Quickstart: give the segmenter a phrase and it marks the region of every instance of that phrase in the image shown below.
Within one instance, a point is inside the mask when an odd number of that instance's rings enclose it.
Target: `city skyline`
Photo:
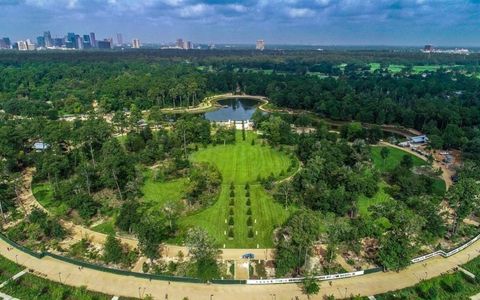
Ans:
[[[143,1],[111,0],[107,1],[95,0],[31,0],[27,1],[13,0],[0,0],[3,16],[0,21],[1,35],[10,37],[14,41],[37,37],[35,33],[39,28],[43,31],[50,30],[53,36],[66,32],[96,32],[100,36],[110,37],[117,41],[117,33],[122,32],[124,41],[130,42],[135,37],[146,43],[162,43],[172,41],[182,37],[195,43],[254,44],[257,39],[264,39],[272,44],[327,45],[391,45],[398,46],[431,44],[439,46],[480,46],[480,1],[476,0],[453,1],[403,0],[364,1],[344,0],[274,0],[270,1],[260,0],[159,0]]]

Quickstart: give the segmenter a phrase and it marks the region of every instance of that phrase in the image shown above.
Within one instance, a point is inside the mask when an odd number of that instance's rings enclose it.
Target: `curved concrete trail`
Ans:
[[[28,215],[34,207],[40,208],[47,213],[50,213],[37,201],[32,192],[32,181],[34,170],[32,167],[23,172],[22,181],[23,179],[22,186],[19,197],[21,204],[21,206]],[[78,241],[86,237],[92,242],[100,245],[104,244],[108,235],[97,232],[83,226],[75,224],[69,221],[61,220],[60,222],[64,227],[70,231],[72,239]],[[239,260],[244,253],[253,253],[256,259],[266,260],[270,260],[274,258],[274,249],[263,248],[255,249],[221,249],[220,259],[229,260]],[[162,252],[162,256],[167,257],[177,257],[180,250],[184,255],[188,255],[189,252],[187,247],[166,244],[168,245],[163,245]],[[138,239],[122,236],[118,236],[122,243],[126,244],[133,248],[138,248]]]
[[[77,287],[84,286],[91,290],[117,296],[138,297],[150,294],[156,299],[167,299],[166,294],[168,294],[168,299],[182,299],[186,296],[190,299],[272,299],[275,293],[277,299],[289,300],[296,297],[300,299],[308,299],[301,292],[300,286],[295,284],[259,285],[211,285],[188,283],[181,283],[142,279],[134,277],[107,273],[86,268],[80,270],[77,266],[47,256],[42,259],[38,259],[16,249],[7,250],[10,246],[0,239],[0,254],[5,257],[22,265],[31,270],[36,274],[61,283]],[[480,240],[461,252],[448,258],[435,257],[423,263],[415,264],[400,272],[375,273],[358,277],[336,280],[332,282],[332,286],[327,282],[321,282],[321,289],[319,294],[310,298],[322,300],[324,295],[333,295],[339,299],[354,295],[368,296],[408,287],[413,285],[424,279],[438,276],[477,256],[480,251]]]

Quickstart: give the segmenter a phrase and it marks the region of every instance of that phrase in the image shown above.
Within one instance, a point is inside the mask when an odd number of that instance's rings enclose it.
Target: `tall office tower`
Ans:
[[[83,48],[87,49],[92,48],[90,37],[90,35],[86,34],[84,35],[83,36]]]
[[[184,42],[182,38],[178,38],[176,42],[176,47],[179,48],[183,49],[184,47]]]
[[[0,41],[2,41],[2,45],[4,49],[10,49],[12,45],[11,44],[10,38],[6,37],[5,37]]]
[[[37,40],[37,46],[40,47],[45,47],[46,44],[45,39],[43,36],[38,36],[36,40]]]
[[[186,49],[193,49],[193,45],[191,41],[187,41],[186,44],[185,50]]]
[[[90,34],[90,42],[92,47],[95,48],[97,47],[97,43],[96,39],[95,34],[96,33],[92,32]]]
[[[265,41],[263,40],[257,40],[256,43],[256,50],[258,50],[263,51],[265,48]]]
[[[76,37],[75,33],[71,32],[67,34],[66,43],[66,48],[71,49],[75,49],[77,48],[76,41]]]
[[[52,39],[50,31],[45,31],[43,36],[44,38],[45,47],[52,47],[53,45],[53,39]]]
[[[83,49],[83,39],[80,35],[76,35],[75,37],[77,49]]]
[[[139,49],[141,47],[140,42],[140,40],[138,39],[133,39],[132,42],[132,48],[137,49]]]
[[[117,33],[117,46],[122,46],[123,44],[123,37],[121,33]]]
[[[27,42],[25,41],[19,41],[17,42],[18,46],[18,50],[23,51],[27,51],[28,49]]]

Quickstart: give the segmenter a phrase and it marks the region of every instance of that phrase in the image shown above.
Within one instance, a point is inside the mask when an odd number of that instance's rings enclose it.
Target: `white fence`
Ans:
[[[293,283],[297,283],[302,282],[304,278],[302,277],[298,277],[300,278],[285,278],[257,280],[248,280],[247,279],[246,284],[256,285],[269,284],[278,284]],[[365,272],[362,270],[360,271],[347,273],[343,273],[327,275],[315,276],[315,278],[321,281],[339,279],[353,277],[357,276],[364,275]]]
[[[417,263],[428,259],[432,257],[440,255],[441,256],[446,258],[451,256],[463,250],[471,245],[480,239],[480,234],[461,246],[452,250],[448,252],[442,251],[444,250],[439,250],[429,254],[415,258],[410,261],[413,263]]]
[[[480,234],[475,237],[466,243],[448,252],[441,250],[412,259],[411,262],[414,264],[431,258],[439,255],[445,258],[449,257],[463,250],[471,245],[480,239]],[[254,285],[277,284],[298,283],[303,281],[304,277],[300,277],[298,278],[287,278],[269,279],[251,280],[247,280],[246,284]],[[355,272],[334,274],[328,275],[315,276],[319,281],[332,280],[361,276],[367,273],[363,270]]]

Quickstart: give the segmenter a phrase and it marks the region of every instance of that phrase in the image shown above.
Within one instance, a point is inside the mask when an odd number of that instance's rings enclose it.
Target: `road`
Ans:
[[[7,250],[8,244],[0,239],[0,254],[5,257],[20,264],[33,271],[37,275],[65,284],[78,287],[85,286],[90,290],[118,296],[133,297],[143,296],[150,294],[156,299],[165,299],[168,293],[168,299],[183,299],[187,297],[191,299],[253,299],[282,299],[289,300],[298,296],[301,300],[308,298],[301,293],[300,286],[295,284],[285,284],[254,286],[250,285],[229,285],[181,283],[141,279],[134,277],[107,273],[86,268],[80,269],[76,266],[47,256],[41,259],[35,258],[16,249]],[[426,265],[421,263],[415,264],[399,272],[375,273],[358,277],[338,280],[332,282],[332,286],[327,282],[321,282],[321,289],[318,295],[311,297],[311,299],[322,299],[327,295],[333,295],[339,299],[354,295],[368,296],[411,286],[424,279],[438,276],[477,256],[480,251],[480,240],[456,255],[447,258],[436,257],[427,261]]]

